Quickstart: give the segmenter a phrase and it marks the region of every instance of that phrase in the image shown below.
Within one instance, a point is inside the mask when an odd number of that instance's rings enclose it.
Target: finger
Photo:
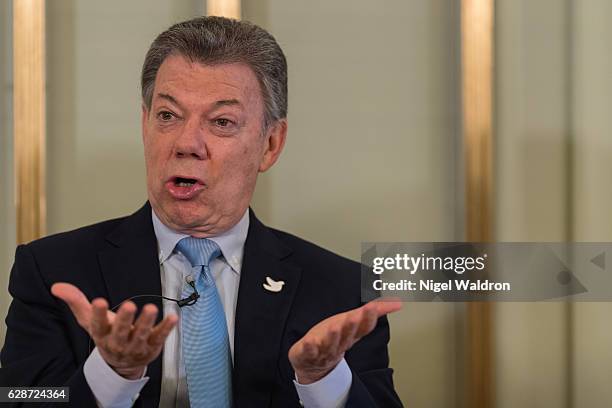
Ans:
[[[356,340],[358,340],[370,333],[374,328],[378,319],[377,306],[371,303],[368,303],[361,308],[360,313],[360,317],[358,327],[356,331],[355,336]]]
[[[378,317],[391,313],[398,311],[402,308],[402,302],[398,300],[390,299],[382,299],[378,300],[375,300],[368,303],[369,304],[374,304],[376,312]]]
[[[130,349],[135,350],[142,350],[146,348],[149,335],[150,335],[157,316],[158,310],[156,306],[152,304],[146,304],[143,308],[139,316],[134,324],[134,327],[130,336]]]
[[[72,284],[60,282],[61,283],[56,283],[51,286],[51,293],[55,296],[61,299],[68,305],[78,322],[85,330],[89,331],[90,324],[92,313],[92,307],[88,300],[81,290]]]
[[[136,311],[136,305],[131,301],[127,301],[121,305],[116,315],[115,320],[112,326],[110,341],[114,346],[118,346],[119,348],[124,349],[128,342],[128,337],[132,327],[132,325]]]
[[[373,305],[366,305],[352,310],[346,315],[345,331],[343,334],[343,344],[340,346],[347,350],[355,343],[369,332],[366,327],[369,321],[373,320],[373,309]]]
[[[101,338],[107,335],[111,332],[111,323],[108,319],[108,304],[105,299],[101,298],[97,298],[92,301],[92,316],[90,328],[90,334],[94,340],[94,341],[98,342]]]
[[[114,322],[116,315],[116,313],[115,313],[110,310],[108,310],[107,313],[107,318],[110,324],[112,325]]]
[[[356,335],[361,320],[359,315],[361,313],[350,313],[346,315],[345,320],[343,326],[341,338],[339,348],[342,352],[346,352],[357,340]]]
[[[323,355],[334,355],[338,354],[338,347],[341,337],[342,329],[342,325],[339,321],[338,323],[330,325],[327,329],[323,337],[320,342],[319,347],[319,353]]]
[[[149,337],[148,342],[149,345],[156,347],[162,346],[166,338],[171,331],[176,325],[178,321],[178,316],[171,314],[163,319],[158,325],[153,328]]]
[[[387,314],[400,310],[402,307],[402,302],[397,300],[388,300],[375,300],[366,304],[360,308],[362,314],[360,326],[356,334],[358,338],[361,338],[373,330],[376,325],[377,320],[381,317]]]

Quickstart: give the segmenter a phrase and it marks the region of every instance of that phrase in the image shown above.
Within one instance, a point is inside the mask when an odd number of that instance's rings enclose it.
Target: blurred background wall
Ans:
[[[12,90],[13,86],[12,75],[12,2],[6,1],[0,3],[0,147],[0,316],[5,316],[10,300],[7,290],[9,272],[12,262],[16,239],[15,222],[13,155],[13,140],[12,101],[13,95]],[[5,328],[3,323],[0,328],[0,339],[3,343]]]
[[[524,0],[497,0],[496,5],[496,97],[495,101],[496,181],[496,239],[500,241],[564,241],[570,239],[572,202],[570,157],[571,119],[569,100],[571,89],[570,47],[571,19],[568,3],[555,0],[532,1]],[[496,406],[506,408],[521,406],[530,407],[566,407],[572,391],[569,365],[570,341],[569,307],[567,303],[518,303],[496,303],[494,323]]]
[[[611,189],[605,181],[610,170],[612,120],[609,113],[612,94],[610,74],[612,66],[612,50],[605,38],[611,34],[607,21],[612,14],[612,4],[606,0],[576,1],[541,0],[536,2],[519,0],[496,0],[496,7],[496,194],[496,239],[500,241],[561,241],[608,242],[612,240]],[[496,407],[605,407],[612,405],[612,390],[605,385],[612,376],[612,330],[606,322],[612,314],[612,304],[586,302],[582,303],[500,303],[496,305],[495,321]]]
[[[253,205],[258,216],[271,225],[294,233],[357,260],[361,241],[456,241],[464,238],[460,84],[459,2],[454,0],[336,1],[260,0],[242,2],[243,18],[263,26],[275,36],[287,54],[289,65],[289,137],[281,162],[260,178]],[[612,241],[611,220],[612,189],[606,183],[611,158],[612,54],[609,44],[612,4],[605,0],[576,1],[564,0],[497,0],[495,20],[495,238],[500,241]],[[205,12],[205,2],[197,0],[166,1],[162,0],[105,1],[47,0],[47,155],[48,233],[55,233],[135,211],[146,199],[140,131],[139,73],[144,55],[154,36],[173,23]],[[611,407],[612,350],[611,305],[602,303],[499,303],[494,308],[495,407]],[[465,370],[464,305],[441,303],[408,304],[391,319],[392,340],[390,348],[397,389],[407,407],[462,407]],[[11,1],[0,2],[1,97],[0,102],[0,223],[3,227],[0,249],[0,315],[4,315],[9,300],[5,287],[15,247],[12,171],[11,67],[11,9]]]
[[[458,100],[458,8],[445,0],[389,1],[382,8],[380,3],[362,0],[308,1],[267,0],[243,3],[243,18],[261,25],[274,34],[287,54],[289,69],[289,133],[286,149],[276,167],[260,178],[254,204],[255,211],[267,223],[297,234],[350,258],[360,259],[361,241],[452,241],[463,238],[456,227],[460,197],[456,189],[457,155],[460,144],[460,114]],[[454,405],[460,391],[461,315],[462,305],[439,303],[435,304],[407,304],[404,310],[390,317],[392,334],[390,350],[397,388],[403,400],[414,406],[446,407]]]
[[[608,181],[612,170],[612,116],[609,111],[612,106],[612,47],[607,39],[612,33],[609,20],[612,15],[612,3],[605,0],[575,1],[572,9],[574,34],[571,64],[572,69],[570,106],[572,115],[571,130],[574,136],[572,148],[573,172],[572,176],[573,193],[572,231],[575,241],[612,241],[612,187]],[[612,378],[612,326],[607,323],[612,315],[612,303],[577,303],[571,305],[573,321],[571,339],[573,346],[571,359],[573,392],[571,396],[574,406],[608,406],[612,404],[612,391],[608,379]]]

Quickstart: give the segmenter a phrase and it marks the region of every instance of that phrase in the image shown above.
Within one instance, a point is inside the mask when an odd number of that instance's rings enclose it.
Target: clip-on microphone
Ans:
[[[189,297],[179,300],[175,300],[179,307],[182,307],[186,305],[189,306],[195,304],[200,296],[196,288],[194,280],[192,276],[188,275],[185,279],[186,283],[187,283],[192,287],[194,291]]]

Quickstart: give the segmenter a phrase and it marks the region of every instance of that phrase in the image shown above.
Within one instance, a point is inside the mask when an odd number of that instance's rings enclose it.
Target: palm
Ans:
[[[57,283],[52,286],[51,291],[54,295],[67,303],[80,326],[86,330],[95,343],[102,358],[116,371],[127,378],[137,378],[144,372],[144,368],[159,355],[166,337],[176,324],[178,320],[177,316],[173,315],[166,316],[160,323],[154,326],[158,311],[157,307],[151,303],[144,306],[138,318],[134,320],[136,312],[136,306],[132,301],[123,302],[116,314],[109,310],[107,301],[101,298],[95,299],[90,303],[84,294],[75,286],[67,283]]]
[[[289,349],[289,359],[295,371],[299,381],[304,384],[312,383],[328,374],[344,357],[344,353],[363,337],[369,333],[375,328],[378,318],[401,308],[401,303],[397,301],[372,301],[361,307],[329,317],[314,326],[297,342]]]

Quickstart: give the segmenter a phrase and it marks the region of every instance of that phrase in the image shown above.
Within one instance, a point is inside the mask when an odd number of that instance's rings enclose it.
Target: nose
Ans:
[[[203,160],[208,157],[208,153],[205,138],[205,132],[201,125],[199,120],[192,120],[194,119],[186,121],[184,126],[181,131],[177,136],[174,146],[174,155],[178,158],[193,158],[199,160]]]

